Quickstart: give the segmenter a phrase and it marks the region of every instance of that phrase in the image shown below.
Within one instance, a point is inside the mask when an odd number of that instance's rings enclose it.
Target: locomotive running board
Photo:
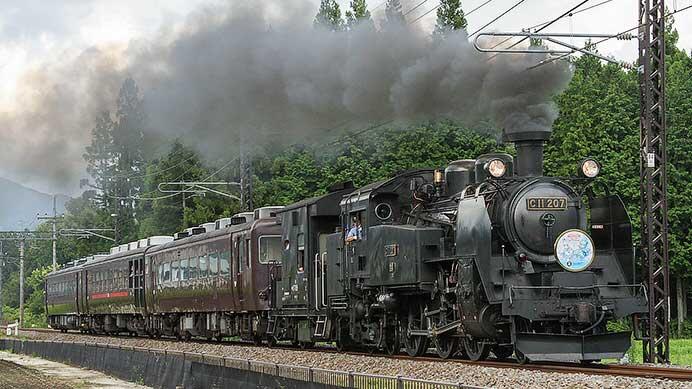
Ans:
[[[516,348],[531,360],[544,360],[565,362],[574,361],[610,359],[621,359],[631,346],[631,331],[593,335],[574,335],[552,334],[518,333],[516,337]]]

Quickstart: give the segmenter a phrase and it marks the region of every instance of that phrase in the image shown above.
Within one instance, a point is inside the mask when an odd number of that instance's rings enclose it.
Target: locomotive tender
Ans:
[[[283,340],[305,348],[317,342],[335,342],[339,350],[356,348],[422,355],[432,346],[442,359],[458,355],[479,361],[492,353],[500,359],[515,355],[518,360],[589,361],[622,357],[630,346],[631,332],[608,332],[606,325],[609,320],[633,317],[647,312],[645,290],[636,282],[630,220],[618,195],[596,195],[593,187],[601,165],[587,158],[580,167],[580,177],[548,177],[543,174],[543,149],[549,131],[505,132],[505,140],[515,144],[518,157],[497,153],[450,163],[445,170],[418,169],[357,189],[346,183],[329,189],[330,193],[283,207],[262,208],[177,234],[176,239],[151,238],[136,245],[50,274],[46,282],[46,307],[51,327],[56,329],[158,336],[221,338],[233,336],[269,346]]]

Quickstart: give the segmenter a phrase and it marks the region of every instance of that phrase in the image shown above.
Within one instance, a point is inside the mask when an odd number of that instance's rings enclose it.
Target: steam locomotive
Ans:
[[[498,359],[515,355],[517,360],[589,361],[622,357],[630,347],[631,332],[610,332],[606,325],[609,320],[634,317],[647,311],[645,291],[635,280],[631,224],[621,198],[606,191],[600,196],[594,188],[601,166],[593,159],[584,159],[576,177],[548,177],[543,174],[543,148],[550,132],[538,130],[504,134],[506,141],[515,143],[517,157],[497,152],[451,163],[444,169],[416,169],[357,189],[345,183],[331,188],[327,194],[283,207],[267,207],[190,229],[170,237],[155,237],[114,248],[110,255],[94,257],[50,274],[46,282],[46,308],[51,328],[87,332],[217,339],[234,336],[271,347],[279,341],[310,348],[317,342],[334,342],[339,350],[359,349],[421,356],[432,346],[441,358],[460,356],[480,361],[493,353]]]

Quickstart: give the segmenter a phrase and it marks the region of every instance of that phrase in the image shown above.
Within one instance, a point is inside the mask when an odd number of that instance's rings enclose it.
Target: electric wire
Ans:
[[[432,12],[438,9],[443,4],[438,4],[438,5],[429,10],[417,18],[410,22],[409,23],[409,24],[413,24],[420,20]],[[469,16],[486,5],[493,1],[494,0],[486,0],[485,2],[474,8],[470,11],[464,14],[466,18],[467,17]]]
[[[629,29],[623,31],[617,34],[600,40],[595,42],[591,42],[581,48],[581,50],[586,50],[590,47],[595,46],[602,43],[630,32],[638,29],[645,25],[641,24],[636,26]],[[530,70],[535,69],[539,67],[556,61],[569,56],[573,54],[576,51],[572,51],[572,52],[555,57],[548,60],[542,61],[537,64],[527,68],[526,70]],[[692,4],[685,7],[669,13],[664,16],[664,18],[667,18],[681,12],[686,10],[692,8]]]
[[[406,16],[420,7],[428,1],[430,0],[424,0],[417,5],[410,9],[405,13],[404,12],[403,16]]]
[[[568,15],[571,17],[574,13],[572,12],[574,11],[586,3],[591,0],[583,0],[575,6],[570,9],[559,16],[545,23],[540,23],[541,27],[534,32],[539,32],[544,30],[564,17]],[[514,47],[528,39],[528,37],[523,37],[523,38],[506,48],[506,50],[510,49]],[[513,37],[509,37],[491,48],[493,49],[511,39]],[[489,61],[496,57],[500,53],[496,53],[486,60]],[[528,30],[530,30],[535,27],[529,27]],[[609,0],[607,1],[613,1]]]
[[[513,6],[506,10],[498,16],[493,19],[482,27],[473,32],[474,33],[469,34],[469,38],[475,35],[500,19],[526,1],[527,0],[519,0],[518,2],[513,5]]]

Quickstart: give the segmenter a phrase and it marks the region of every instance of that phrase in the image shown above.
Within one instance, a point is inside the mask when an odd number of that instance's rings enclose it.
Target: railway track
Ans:
[[[367,352],[350,351],[343,354],[358,356],[371,356],[418,362],[429,362],[440,363],[444,362],[506,369],[507,368],[570,374],[611,375],[641,378],[663,379],[692,382],[692,369],[673,367],[642,365],[628,365],[599,363],[585,364],[572,363],[533,362],[522,366],[513,360],[497,360],[473,361],[461,359],[450,359],[444,360],[433,356],[411,357],[407,355],[396,355],[374,354]],[[294,351],[338,353],[335,348],[321,347],[309,349],[301,349],[287,345],[279,344],[273,348]],[[55,330],[39,328],[32,328],[28,329],[22,329],[19,331],[61,334]],[[221,343],[251,347],[257,347],[250,343],[241,341],[229,341],[225,340]],[[194,339],[189,342],[204,344],[219,344],[218,342],[199,339]],[[178,340],[171,338],[158,338],[157,341],[178,342]],[[107,337],[112,337],[111,335],[97,334],[88,336]],[[68,332],[72,334],[77,334],[77,332]]]

